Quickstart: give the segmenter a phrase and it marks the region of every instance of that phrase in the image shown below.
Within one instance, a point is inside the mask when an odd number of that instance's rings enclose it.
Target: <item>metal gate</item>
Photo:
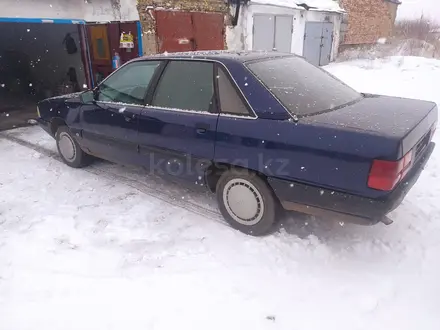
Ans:
[[[271,51],[275,50],[276,51],[290,53],[291,51],[291,47],[293,28],[293,17],[285,15],[271,15],[259,14],[253,16],[253,50]]]
[[[224,50],[224,18],[222,14],[218,13],[209,13],[187,12],[159,10],[155,12],[157,37],[158,41],[158,48],[159,52],[174,52],[204,50]]]
[[[330,61],[332,48],[333,36],[333,23],[325,22],[306,22],[305,29],[304,41],[303,56],[311,63],[318,66],[327,65]]]

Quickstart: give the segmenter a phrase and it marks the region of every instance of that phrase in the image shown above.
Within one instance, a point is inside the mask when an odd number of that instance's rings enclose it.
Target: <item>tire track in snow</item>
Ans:
[[[172,192],[165,192],[157,189],[137,180],[112,172],[100,169],[95,166],[90,166],[85,168],[81,169],[92,174],[126,185],[144,194],[164,202],[173,206],[176,206],[192,213],[205,217],[229,227],[220,214],[220,213],[192,202],[183,200],[173,195]],[[64,164],[58,153],[55,152],[46,148],[6,133],[0,133],[5,139],[37,152]]]

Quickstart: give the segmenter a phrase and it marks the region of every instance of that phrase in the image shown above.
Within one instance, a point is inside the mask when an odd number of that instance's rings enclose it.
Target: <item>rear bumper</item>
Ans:
[[[46,132],[52,136],[53,136],[50,126],[50,122],[46,121],[41,118],[38,118],[36,119],[40,127],[43,128]]]
[[[417,181],[432,153],[435,147],[435,143],[431,142],[413,168],[395,190],[385,197],[380,199],[373,199],[365,197],[338,192],[331,190],[273,178],[268,179],[269,183],[285,209],[320,216],[326,216],[335,217],[343,221],[351,222],[366,225],[376,224],[380,221],[387,222],[386,215],[399,206],[409,191]]]

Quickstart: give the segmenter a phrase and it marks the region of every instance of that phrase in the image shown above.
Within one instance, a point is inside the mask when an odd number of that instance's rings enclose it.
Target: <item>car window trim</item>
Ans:
[[[251,115],[249,118],[244,116],[243,117],[243,118],[252,119],[258,119],[258,116],[249,101],[244,94],[240,87],[239,87],[237,82],[230,71],[225,64],[219,61],[214,60],[213,62],[217,63],[219,65],[228,73],[231,78],[233,82],[233,84],[239,92],[239,93],[243,98],[251,111]],[[244,68],[246,71],[251,71],[243,64],[242,64]],[[223,114],[223,116],[233,116],[235,119],[235,115]]]
[[[219,103],[216,92],[216,72],[215,68],[216,62],[214,61],[199,59],[189,59],[184,58],[180,59],[172,59],[166,60],[166,64],[162,69],[160,75],[157,76],[157,81],[155,81],[155,85],[154,89],[148,99],[146,106],[151,107],[165,109],[179,110],[183,111],[192,112],[214,114],[219,114],[219,110],[218,105]],[[214,109],[207,111],[203,111],[192,109],[171,108],[165,107],[156,106],[152,104],[153,100],[156,95],[159,84],[165,73],[168,66],[171,62],[183,62],[181,61],[188,62],[200,62],[205,63],[207,62],[212,64],[213,68],[213,75],[214,97]]]
[[[152,92],[154,95],[158,83],[165,69],[168,62],[172,60],[198,61],[201,62],[210,62],[218,65],[222,67],[228,74],[239,93],[245,101],[246,104],[251,111],[251,115],[249,117],[245,116],[239,116],[231,114],[219,113],[220,116],[235,118],[248,119],[254,120],[259,118],[249,101],[246,97],[228,68],[223,62],[213,59],[195,59],[187,58],[171,57],[171,55],[169,59],[159,59],[166,63],[159,74],[155,82],[155,86],[151,86],[152,88]],[[245,70],[249,72],[255,79],[261,83],[259,79],[244,65],[246,62],[242,64]],[[147,99],[146,107],[153,108],[152,103],[152,96],[151,99]],[[183,112],[188,111],[183,109],[162,108],[162,109],[179,111]],[[280,103],[274,95],[273,95],[290,116],[292,116],[290,112]],[[154,59],[146,59],[146,61],[154,61]],[[187,110],[190,112],[195,110]],[[206,114],[208,112],[200,112]],[[161,107],[155,107],[159,109]]]
[[[133,107],[142,109],[145,108],[145,105],[134,104],[121,102],[103,101],[94,101],[98,104],[105,104],[119,106],[120,108],[127,107]],[[112,110],[106,109],[104,110],[108,110],[110,111]]]
[[[166,68],[171,60],[162,60],[161,67],[160,65],[159,70],[157,70],[153,76],[146,94],[145,99],[145,105],[147,106],[151,106],[151,104],[156,93],[158,85],[164,73]]]
[[[215,69],[216,67],[215,76],[216,77],[219,77],[219,71],[221,70],[233,88],[242,103],[245,107],[248,113],[240,115],[235,113],[223,112],[221,106],[220,90],[219,89],[218,78],[216,80],[217,89],[216,89],[218,104],[217,103],[219,113],[226,116],[233,116],[234,118],[257,117],[252,115],[253,112],[249,104],[241,91],[231,76],[229,71],[225,70],[222,66],[217,63],[216,62]]]
[[[247,119],[259,119],[257,114],[239,86],[237,82],[228,68],[224,63],[218,60],[212,59],[206,59],[200,58],[194,59],[183,57],[172,57],[170,53],[168,60],[167,59],[163,61],[179,60],[192,61],[209,62],[217,64],[220,66],[228,73],[237,89],[247,105],[251,111],[251,117],[240,116],[240,118]],[[250,72],[259,82],[259,79],[247,68],[245,64],[252,61],[242,62],[242,65],[246,71]],[[236,118],[238,117],[235,115],[224,114],[220,113],[221,116],[226,116]],[[146,105],[151,107],[151,103]],[[275,57],[281,57],[280,55]],[[288,57],[289,55],[285,55]]]
[[[124,64],[119,68],[121,68],[131,63],[141,61],[161,61],[164,63],[160,74],[155,82],[155,86],[151,85],[154,94],[161,76],[163,73],[169,61],[174,60],[196,61],[205,62],[209,62],[217,64],[221,66],[229,75],[234,83],[240,94],[246,102],[250,109],[252,114],[249,118],[245,116],[239,116],[240,118],[251,119],[258,119],[258,116],[248,100],[245,96],[232,75],[230,71],[223,62],[217,60],[209,59],[198,59],[180,58],[176,57],[176,58],[165,59],[161,58],[155,59],[152,58],[148,59],[138,59]],[[255,61],[247,61],[242,64],[245,69],[254,76],[255,79],[265,86],[260,80],[252,71],[247,68],[246,64],[254,62]],[[271,91],[270,92],[272,95],[281,105],[289,115],[293,117],[293,116]],[[114,74],[117,70],[116,70],[99,83],[93,90],[97,89],[100,85]],[[152,107],[151,103],[152,99],[148,101],[148,92],[147,94],[147,101],[145,106]],[[225,116],[237,118],[237,115],[233,115],[225,114],[220,113],[221,116]],[[285,56],[278,56],[269,58],[267,59],[271,59],[280,57],[284,57],[295,56],[293,55],[287,55]],[[260,60],[255,60],[256,63]],[[183,111],[187,110],[181,109]]]
[[[159,106],[155,106],[150,104],[151,105],[147,105],[143,108],[152,110],[165,111],[169,112],[172,111],[174,112],[189,113],[202,115],[217,116],[220,114],[216,112],[199,111],[197,110],[191,110],[176,108],[163,107]]]
[[[213,64],[213,76],[214,82],[213,80],[214,88],[214,93],[215,109],[217,114],[220,114],[221,112],[221,106],[219,89],[218,76],[218,71],[217,66],[218,64],[214,62],[210,62]]]

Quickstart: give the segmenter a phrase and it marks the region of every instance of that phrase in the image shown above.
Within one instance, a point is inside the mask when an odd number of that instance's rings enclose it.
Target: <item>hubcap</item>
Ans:
[[[76,148],[74,142],[71,137],[67,133],[63,132],[60,135],[58,144],[59,146],[60,151],[62,155],[66,160],[70,162],[74,160],[76,156]]]
[[[264,213],[264,204],[263,199],[260,193],[254,185],[245,179],[237,179],[232,180],[227,183],[223,191],[223,201],[227,211],[234,220],[241,224],[248,226],[254,225],[261,221]]]

